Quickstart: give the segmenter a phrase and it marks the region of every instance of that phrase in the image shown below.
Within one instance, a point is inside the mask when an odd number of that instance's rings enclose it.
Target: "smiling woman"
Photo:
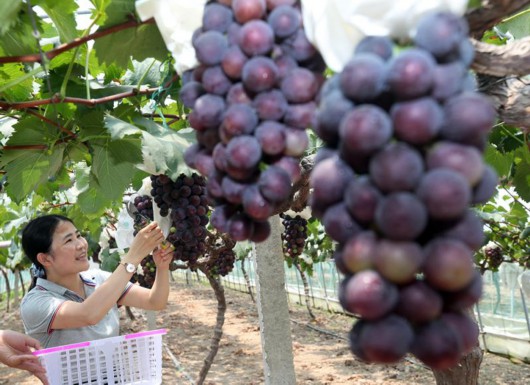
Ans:
[[[172,259],[172,248],[163,249],[158,247],[164,238],[163,232],[155,221],[151,223],[139,231],[122,261],[112,274],[99,270],[88,270],[90,266],[87,256],[87,242],[69,218],[58,215],[44,215],[29,222],[22,232],[22,246],[27,257],[31,260],[34,278],[30,290],[21,303],[21,315],[26,333],[35,338],[46,348],[116,336],[119,332],[119,320],[118,305],[124,305],[149,310],[160,310],[166,307],[169,292],[169,265]],[[130,283],[130,279],[138,264],[154,250],[153,257],[157,267],[155,282],[151,290]]]

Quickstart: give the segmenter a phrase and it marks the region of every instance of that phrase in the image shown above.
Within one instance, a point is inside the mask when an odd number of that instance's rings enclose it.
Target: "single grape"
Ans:
[[[376,320],[390,313],[397,303],[399,295],[397,287],[386,280],[374,270],[364,270],[355,274],[341,283],[339,290],[341,293],[341,302],[345,310],[360,316],[367,320]]]
[[[433,85],[433,76],[436,63],[432,56],[425,51],[415,48],[410,48],[393,57],[389,62],[387,82],[392,92],[401,99],[411,99],[427,95],[430,91]]]
[[[467,286],[473,280],[474,274],[473,253],[464,243],[454,239],[439,238],[432,241],[425,246],[425,262],[423,269],[426,281],[430,285],[439,290],[450,291],[455,291],[460,290]]]
[[[374,54],[363,54],[355,55],[344,67],[339,76],[340,87],[344,95],[355,102],[361,102],[370,100],[375,98],[383,91],[385,84],[387,74],[385,62],[382,58]]]
[[[228,43],[224,35],[217,31],[211,30],[200,34],[197,38],[195,44],[194,43],[197,60],[201,63],[208,66],[220,64],[223,57],[228,47]]]
[[[373,153],[383,147],[389,140],[392,134],[392,125],[388,114],[383,110],[376,106],[366,104],[355,107],[342,118],[339,128],[340,139],[349,150],[362,154],[368,155]]]

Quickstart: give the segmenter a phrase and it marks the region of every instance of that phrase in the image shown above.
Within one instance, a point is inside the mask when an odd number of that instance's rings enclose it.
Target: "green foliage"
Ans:
[[[307,226],[308,236],[306,241],[305,252],[315,263],[327,260],[331,258],[335,247],[333,240],[327,235],[321,222],[315,218],[309,218]]]
[[[508,35],[508,33],[516,39],[520,39],[525,37],[530,36],[530,6],[527,9],[517,14],[506,19],[496,27],[503,33]]]
[[[175,76],[165,45],[155,24],[139,24],[105,35],[106,29],[135,19],[135,0],[91,0],[93,7],[90,22],[104,36],[74,48],[71,42],[94,32],[79,25],[75,14],[79,7],[75,0],[33,0],[30,5],[39,6],[42,13],[29,12],[27,4],[19,0],[0,2],[0,56],[31,55],[17,63],[15,58],[0,66],[0,103],[12,105],[14,109],[0,107],[0,140],[3,147],[0,152],[0,172],[2,176],[0,239],[12,239],[19,250],[19,232],[28,220],[43,213],[58,212],[71,218],[79,229],[90,238],[90,249],[96,249],[102,229],[115,222],[126,190],[139,188],[144,178],[150,173],[165,173],[174,178],[187,169],[181,156],[192,140],[189,132],[178,132],[186,127],[184,118],[169,125],[163,114],[172,114],[171,122],[183,113],[181,106],[173,100],[180,86],[178,80],[173,85],[170,80]],[[60,44],[72,47],[59,53],[53,50]],[[41,52],[53,54],[41,64]],[[105,267],[112,269],[112,259],[108,258]],[[25,103],[26,108],[18,108],[14,103]],[[53,97],[54,103],[42,102]]]
[[[33,6],[40,6],[50,18],[57,30],[61,42],[65,43],[73,40],[77,37],[75,13],[78,7],[74,0],[63,0],[59,1],[53,0],[35,0],[31,2]]]
[[[18,12],[19,12],[23,5],[22,0],[12,0],[10,1],[4,1],[0,2],[0,36],[7,32],[16,22],[16,16]]]
[[[116,269],[120,262],[120,255],[118,251],[115,251],[111,252],[109,248],[102,250],[101,255],[101,269],[109,272],[113,272]]]
[[[160,33],[155,25],[150,25],[143,25],[136,28],[123,30],[109,35],[97,40],[94,46],[99,61],[108,65],[115,64],[120,67],[127,67],[132,57],[139,62],[149,58],[154,58],[163,61],[167,58],[167,49],[164,44]],[[116,47],[127,47],[127,50],[116,49]]]

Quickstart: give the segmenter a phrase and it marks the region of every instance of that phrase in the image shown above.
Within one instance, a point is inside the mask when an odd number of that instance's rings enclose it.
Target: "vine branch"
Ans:
[[[0,109],[6,110],[11,109],[26,109],[44,105],[65,103],[69,103],[92,106],[110,102],[137,95],[145,95],[152,94],[160,88],[158,87],[153,87],[149,88],[134,88],[129,91],[121,93],[98,98],[89,99],[73,97],[67,97],[61,98],[59,94],[56,94],[50,98],[45,99],[10,103],[4,101],[0,101]]]
[[[530,5],[530,0],[485,0],[480,7],[469,10],[466,14],[466,16],[469,26],[471,35],[479,40],[486,31],[490,29],[507,17],[523,10]]]
[[[84,37],[78,38],[70,42],[61,45],[49,51],[44,52],[44,56],[49,60],[50,60],[62,53],[81,45],[88,41],[97,39],[116,32],[130,28],[134,28],[146,24],[152,24],[156,21],[152,18],[142,22],[136,20],[132,20],[113,26],[101,31],[97,31]],[[25,55],[0,57],[0,64],[20,62],[32,63],[33,62],[41,62],[42,60],[40,53],[39,53]]]
[[[530,36],[522,39],[514,41],[509,44],[500,46],[484,43],[474,39],[470,39],[475,49],[475,57],[472,65],[472,69],[479,73],[492,76],[501,77],[512,75],[525,75],[530,73]]]

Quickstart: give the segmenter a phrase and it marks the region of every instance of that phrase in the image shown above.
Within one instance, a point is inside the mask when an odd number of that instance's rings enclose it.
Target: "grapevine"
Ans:
[[[313,215],[321,219],[328,235],[338,243],[334,258],[338,267],[345,277],[340,285],[339,298],[344,309],[359,316],[350,333],[350,348],[357,357],[368,362],[387,363],[396,362],[410,352],[431,368],[440,370],[455,366],[462,356],[478,345],[478,327],[467,313],[480,297],[482,289],[482,275],[474,268],[473,255],[484,243],[483,223],[472,209],[473,205],[486,202],[495,192],[497,177],[495,171],[483,162],[483,150],[495,118],[495,111],[489,100],[475,90],[476,84],[469,68],[474,54],[465,20],[450,13],[436,12],[427,15],[419,22],[412,47],[396,52],[393,41],[386,37],[369,36],[359,43],[352,58],[339,73],[327,80],[320,93],[315,132],[326,144],[318,153],[310,181],[312,192],[310,199]]]

